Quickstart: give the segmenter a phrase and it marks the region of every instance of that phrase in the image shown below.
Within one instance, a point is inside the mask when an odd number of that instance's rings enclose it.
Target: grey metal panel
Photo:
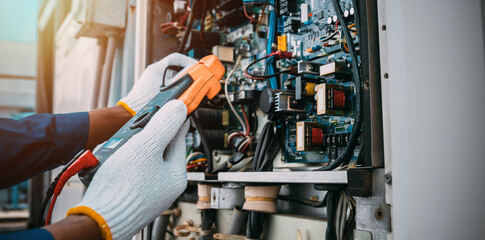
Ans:
[[[229,172],[225,173],[219,173],[218,178],[219,182],[241,182],[264,183],[317,183],[340,184],[347,184],[347,175],[346,171],[306,171],[304,172],[241,172],[233,173]]]
[[[205,173],[203,172],[187,172],[187,177],[188,181],[205,181]]]
[[[392,161],[392,174],[393,198],[392,215],[393,239],[483,239],[484,211],[480,206],[485,202],[485,189],[482,185],[485,181],[483,154],[485,127],[483,119],[485,115],[485,79],[484,38],[483,33],[482,8],[480,0],[457,1],[427,0],[429,1],[409,0],[405,1],[386,1],[388,53],[388,98],[383,100],[389,102],[389,119],[384,119],[390,127],[388,135],[391,141],[386,150],[390,150]]]

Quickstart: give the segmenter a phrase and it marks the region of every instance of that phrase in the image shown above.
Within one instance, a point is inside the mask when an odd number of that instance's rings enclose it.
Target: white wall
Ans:
[[[36,83],[34,79],[36,72],[36,43],[28,42],[0,41],[0,107],[2,110],[0,117],[9,117],[13,114],[18,112],[23,109],[33,109],[35,105],[35,89]],[[2,78],[1,76],[23,76],[25,79]]]

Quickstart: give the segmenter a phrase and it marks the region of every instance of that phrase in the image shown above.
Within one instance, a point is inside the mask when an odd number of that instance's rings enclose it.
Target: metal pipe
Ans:
[[[113,66],[114,58],[116,52],[117,38],[113,35],[108,37],[107,49],[102,74],[101,76],[100,93],[97,106],[98,108],[107,107],[109,98],[110,85]]]
[[[246,226],[248,215],[248,211],[243,210],[240,206],[235,206],[234,210],[234,214],[231,223],[230,227],[229,234],[239,235],[244,233],[243,231],[245,226]]]
[[[166,233],[170,218],[171,215],[162,215],[158,217],[157,217],[153,223],[152,234],[152,240],[165,240],[165,237]]]
[[[93,109],[97,108],[100,91],[101,80],[102,76],[103,68],[104,63],[106,54],[106,38],[99,38],[98,41],[98,46],[99,46],[97,63],[95,81],[94,80],[93,93],[91,103],[91,109]]]

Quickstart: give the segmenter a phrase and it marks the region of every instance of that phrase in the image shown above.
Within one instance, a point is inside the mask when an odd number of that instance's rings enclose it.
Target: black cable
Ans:
[[[322,201],[321,202],[314,205],[312,205],[312,207],[317,208],[322,208],[327,206],[328,193],[327,195],[326,193]]]
[[[251,114],[250,115],[253,119],[253,125],[251,127],[253,133],[250,135],[253,136],[256,134],[258,128],[259,122],[258,123],[258,118],[256,110],[256,107],[254,105],[250,105],[249,109],[251,110]]]
[[[262,140],[263,140],[269,126],[269,122],[267,122],[264,126],[260,134],[258,142],[256,146],[255,153],[254,151],[253,164],[253,170],[256,171],[259,167],[257,161],[261,152]]]
[[[185,45],[187,41],[188,37],[191,32],[195,16],[195,12],[194,14],[195,9],[197,9],[198,5],[198,0],[193,0],[192,3],[191,9],[189,14],[188,21],[184,34],[182,40],[179,45],[177,52],[182,53],[185,51]]]
[[[314,201],[307,199],[293,196],[283,195],[278,195],[277,199],[287,201],[294,202],[309,206],[313,206],[319,204],[319,202]]]
[[[362,146],[361,144],[360,149],[358,157],[356,163],[357,166],[363,165],[364,163],[364,152],[365,146],[364,148],[365,142],[361,141],[362,142]]]
[[[327,37],[323,39],[322,39],[318,41],[324,42],[329,40],[333,38],[338,32],[339,31],[336,31]]]
[[[245,73],[249,76],[253,78],[261,78],[266,79],[274,77],[276,77],[282,74],[292,72],[289,70],[285,70],[269,75],[254,75],[249,72],[250,68],[255,64],[263,60],[268,58],[270,56],[268,55],[254,61],[248,65],[245,71]],[[274,54],[273,56],[275,56]]]
[[[347,40],[347,45],[348,45],[352,61],[354,83],[355,85],[355,106],[356,104],[355,113],[355,120],[353,128],[347,145],[344,151],[344,153],[331,163],[324,167],[318,169],[316,170],[323,171],[333,170],[352,157],[358,139],[361,133],[362,120],[360,111],[361,109],[361,83],[358,64],[358,60],[355,51],[354,45],[350,33],[348,29],[339,4],[337,0],[332,0],[332,4],[334,7],[341,25],[344,36]]]
[[[335,224],[336,218],[335,220],[336,210],[340,194],[340,192],[338,191],[331,191],[327,192],[328,197],[327,200],[327,227],[326,232],[325,239],[333,240],[336,239],[336,231]]]
[[[264,157],[258,169],[258,171],[264,171],[268,170],[268,167],[270,160],[274,159],[280,150],[281,146],[280,144],[279,137],[281,133],[280,128],[278,128],[276,132],[271,138],[271,140],[267,151],[265,151]]]
[[[263,231],[264,223],[268,215],[264,213],[258,212],[250,211],[248,217],[248,223],[246,233],[246,238],[251,239],[260,239],[261,235]]]
[[[204,154],[206,155],[208,165],[207,170],[206,172],[210,174],[212,173],[213,169],[212,154],[212,150],[211,150],[208,142],[202,127],[200,123],[194,114],[191,118],[192,121],[195,126],[196,129],[200,136],[202,145],[203,145],[204,150]]]
[[[62,175],[79,157],[85,150],[83,149],[74,156],[63,168],[56,177],[51,183],[51,184],[46,192],[46,195],[42,204],[40,211],[39,217],[37,220],[36,227],[41,227],[43,222],[43,219],[47,205],[48,205],[49,201],[53,194],[59,180]]]
[[[201,233],[202,237],[203,240],[213,240],[212,227],[216,219],[217,211],[216,209],[204,209],[202,210],[201,211],[201,229],[203,232]]]

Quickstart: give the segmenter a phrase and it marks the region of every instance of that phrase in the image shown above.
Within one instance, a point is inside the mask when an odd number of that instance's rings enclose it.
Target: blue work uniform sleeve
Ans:
[[[33,239],[38,240],[54,240],[54,238],[51,234],[51,233],[44,229],[40,228],[36,229],[30,230],[16,232],[5,234],[1,234],[0,236],[0,240],[29,240]]]
[[[1,118],[0,119],[0,189],[17,184],[45,171],[59,166],[62,162],[67,161],[74,157],[76,153],[83,149],[87,141],[89,130],[89,116],[87,112],[79,112],[81,113],[59,114],[35,114],[18,120]]]

